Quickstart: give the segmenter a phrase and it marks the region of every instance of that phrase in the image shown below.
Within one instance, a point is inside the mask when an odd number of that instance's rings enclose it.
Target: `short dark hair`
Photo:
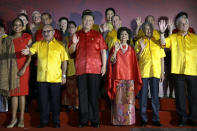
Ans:
[[[14,24],[16,21],[20,21],[21,22],[23,27],[24,27],[24,24],[22,20],[18,18],[15,18],[12,22],[12,26],[14,26]]]
[[[92,16],[94,20],[94,16],[92,11],[83,11],[82,15],[82,19],[86,16]]]
[[[116,13],[114,8],[108,8],[105,10],[105,14],[106,16],[108,11],[112,11],[114,14],[115,16]]]
[[[127,40],[127,44],[129,45],[131,40],[131,35],[132,37],[131,30],[129,28],[125,27],[121,27],[118,29],[117,36],[117,37],[120,41],[121,34],[124,30],[125,31],[128,33],[129,40]]]
[[[27,20],[28,22],[29,20],[28,16],[24,13],[20,13],[17,17],[19,18],[20,16],[24,16]]]
[[[145,33],[145,26],[148,25],[149,26],[151,30],[151,34],[153,35],[153,29],[154,29],[152,24],[148,22],[144,22],[141,27],[144,33]]]
[[[177,26],[176,23],[176,22],[180,17],[185,16],[187,17],[185,18],[188,18],[188,14],[185,12],[182,11],[178,13],[175,17],[174,21],[174,25]]]
[[[113,18],[112,19],[117,16],[119,19],[120,21],[121,19],[119,15],[115,15],[111,17]]]
[[[62,20],[66,20],[68,24],[68,18],[66,17],[60,17],[58,20],[59,24]]]
[[[76,23],[74,21],[70,21],[69,20],[68,25],[71,24],[72,24],[76,27],[77,27]]]
[[[162,20],[163,20],[167,23],[169,19],[167,16],[160,16],[158,19],[158,23]]]
[[[152,15],[148,15],[147,17],[146,15],[145,22],[148,22],[148,18],[151,17],[155,20],[154,16]]]
[[[50,13],[46,12],[45,12],[41,14],[41,16],[46,15],[48,15],[49,18],[52,19],[52,17]]]

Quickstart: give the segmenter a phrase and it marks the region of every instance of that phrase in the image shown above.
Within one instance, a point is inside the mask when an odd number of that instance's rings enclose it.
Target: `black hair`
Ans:
[[[82,17],[83,20],[84,16],[92,16],[94,20],[94,16],[92,11],[91,10],[89,11],[85,10],[84,12],[83,10]]]
[[[49,19],[52,19],[52,17],[50,13],[46,12],[45,12],[41,14],[41,16],[46,15],[48,15]]]
[[[177,26],[176,23],[179,18],[183,16],[187,16],[185,17],[188,18],[188,14],[185,12],[182,11],[178,13],[175,17],[174,21],[174,25]]]
[[[105,10],[105,14],[106,16],[108,11],[112,11],[114,14],[115,16],[116,13],[114,8],[108,8]]]
[[[69,20],[68,25],[71,24],[72,24],[76,27],[77,27],[75,22],[74,21],[70,21]]]
[[[125,31],[128,33],[128,37],[129,41],[128,39],[127,41],[128,46],[130,43],[132,34],[130,29],[126,27],[120,27],[118,30],[117,35],[117,37],[120,41],[121,34],[124,30]]]
[[[113,18],[112,19],[116,16],[120,19],[118,20],[121,20],[119,15],[115,15],[111,17]]]
[[[66,17],[60,17],[58,20],[59,24],[62,20],[66,20],[68,24],[68,18]]]
[[[15,22],[18,21],[20,21],[21,22],[23,27],[24,27],[24,25],[23,21],[19,18],[15,18],[12,22],[12,27],[13,27]]]
[[[14,19],[11,24],[13,28],[15,22],[18,21],[20,21],[21,22],[23,27],[24,27],[24,25],[23,21],[19,18],[18,17]],[[12,27],[11,35],[14,35],[15,33],[15,32]],[[21,32],[24,33],[24,31]]]

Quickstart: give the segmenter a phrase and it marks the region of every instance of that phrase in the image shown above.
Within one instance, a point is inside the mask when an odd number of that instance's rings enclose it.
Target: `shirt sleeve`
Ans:
[[[165,38],[165,48],[171,48],[171,44],[172,42],[171,41],[173,40],[171,40],[173,36],[171,34],[169,37]]]
[[[161,48],[160,51],[161,49],[160,53],[161,51],[160,55],[161,53],[161,58],[166,57],[166,55],[164,49]]]
[[[40,42],[35,42],[30,49],[31,54],[34,55],[36,52],[37,54],[39,43]]]
[[[134,48],[137,55],[137,52],[138,54],[141,48],[140,43],[139,45],[139,40],[137,40],[137,41]]]
[[[102,50],[107,49],[107,45],[102,35],[100,33],[100,49]]]
[[[62,62],[68,60],[68,56],[67,52],[63,46],[62,45],[61,54],[61,60]]]

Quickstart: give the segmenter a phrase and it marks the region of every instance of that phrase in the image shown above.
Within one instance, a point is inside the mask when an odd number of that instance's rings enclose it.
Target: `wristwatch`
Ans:
[[[66,78],[66,75],[64,74],[61,76],[64,78]]]

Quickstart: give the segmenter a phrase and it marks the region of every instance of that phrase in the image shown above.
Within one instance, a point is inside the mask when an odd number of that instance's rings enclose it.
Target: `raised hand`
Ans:
[[[137,17],[136,20],[137,25],[139,28],[142,24],[142,22],[141,17]]]
[[[27,45],[25,49],[22,49],[21,53],[24,55],[29,55],[30,51],[29,52],[29,47]]]
[[[103,25],[99,25],[99,28],[101,32],[104,32],[103,27]]]
[[[168,28],[169,30],[173,30],[173,26],[174,26],[172,21],[173,20],[169,19],[168,24]]]
[[[166,20],[161,20],[159,23],[159,29],[161,33],[164,33],[168,26],[168,24],[164,21]]]
[[[119,52],[118,51],[120,48],[120,43],[118,42],[116,42],[114,46],[115,46],[115,52]]]
[[[103,31],[105,32],[109,30],[108,27],[107,23],[104,23],[103,26]]]
[[[27,11],[24,9],[23,9],[19,12],[25,14],[27,15]]]
[[[74,44],[77,44],[79,41],[79,37],[77,37],[76,33],[75,35],[74,33],[73,38],[72,40]]]
[[[142,38],[141,37],[139,41],[141,48],[142,52],[143,51],[147,44],[148,43],[144,43],[144,39]]]
[[[109,30],[108,27],[107,23],[105,23],[99,26],[101,32],[105,32]]]

